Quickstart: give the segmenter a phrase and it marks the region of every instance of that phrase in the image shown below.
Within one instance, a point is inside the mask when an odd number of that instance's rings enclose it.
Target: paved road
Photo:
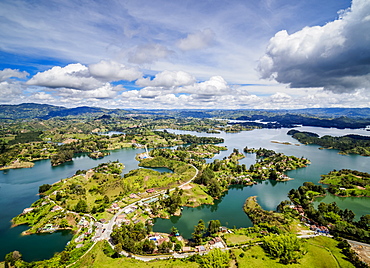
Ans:
[[[334,237],[332,235],[326,234],[327,235],[323,234],[311,234],[307,235],[300,235],[296,237],[299,238],[310,238],[320,236]]]
[[[370,244],[368,244],[364,243],[351,240],[347,239],[347,241],[351,244],[359,245],[365,247],[369,247],[370,249]]]

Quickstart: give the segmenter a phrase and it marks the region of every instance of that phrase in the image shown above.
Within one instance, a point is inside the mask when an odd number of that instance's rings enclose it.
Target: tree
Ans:
[[[51,161],[52,166],[55,166],[63,163],[69,161],[71,161],[73,157],[75,151],[66,149],[61,149],[61,150],[57,152],[57,154],[52,156]]]
[[[0,140],[0,154],[3,154],[6,150],[6,146],[7,144],[5,140],[1,139]]]
[[[359,219],[358,224],[360,227],[365,229],[370,227],[370,214],[365,215],[361,216],[360,221]]]
[[[76,212],[80,212],[85,213],[87,212],[87,204],[85,200],[79,200],[79,201],[76,205],[74,209]]]
[[[269,175],[269,179],[274,180],[275,180],[279,177],[278,176],[275,170],[272,170]]]
[[[62,219],[59,225],[61,228],[65,228],[69,226],[67,219]]]
[[[215,177],[215,175],[213,171],[208,167],[206,167],[200,175],[200,176],[197,177],[194,182],[199,184],[208,185],[211,179]]]
[[[44,184],[40,186],[39,187],[39,193],[43,193],[49,190],[52,186],[48,184]]]
[[[63,195],[58,191],[56,195],[56,199],[55,197],[56,201],[61,201],[61,200],[63,197]]]
[[[192,234],[195,244],[199,244],[198,245],[202,243],[202,241],[205,229],[205,224],[203,220],[201,218],[198,223],[198,225],[196,225],[194,229],[194,233]]]
[[[182,245],[181,241],[179,241],[177,240],[175,244],[174,249],[176,251],[180,251],[181,250],[183,245]]]
[[[19,251],[14,251],[12,252],[11,252],[7,254],[6,253],[5,260],[5,266],[8,266],[10,263],[10,266],[15,266],[16,261],[21,260],[22,255],[21,255]]]
[[[179,231],[175,226],[172,226],[171,231],[171,235],[175,235],[180,232]]]
[[[221,249],[217,248],[212,250],[208,253],[209,254],[204,255],[201,260],[201,267],[208,268],[224,268],[229,267],[230,257],[230,255],[228,251],[221,251]]]
[[[277,207],[277,211],[280,212],[284,212],[285,205],[286,206],[291,204],[291,201],[287,200],[282,200],[284,201],[281,201],[279,205]]]
[[[147,233],[153,232],[151,231],[153,230],[152,223],[150,221],[146,221],[145,223],[145,227],[147,231]]]
[[[303,245],[303,242],[294,235],[292,234],[278,235],[272,234],[264,237],[262,242],[262,246],[266,252],[275,258],[279,258],[281,263],[286,264],[293,263],[297,263],[298,259],[302,258],[306,251]]]
[[[221,227],[221,224],[219,220],[211,220],[209,223],[208,227],[208,231],[210,234],[214,234],[218,232],[219,232],[219,228]]]
[[[342,218],[342,219],[348,222],[352,222],[355,216],[354,212],[351,210],[346,209],[341,213],[342,215],[341,214]]]
[[[215,179],[211,179],[209,183],[208,190],[208,194],[213,197],[219,197],[221,195],[222,191],[222,189],[219,182]]]
[[[167,253],[171,250],[173,246],[172,242],[168,241],[169,242],[165,241],[161,243],[158,247],[158,251],[162,253]]]
[[[122,245],[123,244],[119,243],[115,245],[114,249],[117,254],[120,254],[122,251],[123,250]]]
[[[153,252],[155,248],[155,244],[153,240],[145,239],[143,243],[143,245],[142,250],[146,253],[151,253]]]
[[[60,255],[60,263],[64,264],[64,263],[68,262],[70,258],[70,254],[68,252],[64,251],[62,251]]]

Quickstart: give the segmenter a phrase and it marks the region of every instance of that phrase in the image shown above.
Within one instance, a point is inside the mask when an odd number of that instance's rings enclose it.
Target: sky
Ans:
[[[156,0],[0,0],[0,104],[40,103],[68,107],[89,106],[126,109],[287,109],[333,107],[370,107],[370,0],[227,0],[184,0],[180,1]]]

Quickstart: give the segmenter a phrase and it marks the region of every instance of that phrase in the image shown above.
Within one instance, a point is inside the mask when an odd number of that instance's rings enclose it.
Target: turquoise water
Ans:
[[[262,129],[238,133],[230,133],[212,134],[169,130],[173,132],[207,136],[224,137],[228,151],[222,151],[214,157],[221,159],[231,153],[234,147],[242,151],[245,146],[257,148],[262,147],[270,149],[299,157],[303,156],[311,160],[312,164],[305,168],[286,173],[295,180],[277,183],[278,182],[265,181],[253,186],[243,187],[234,186],[219,200],[213,206],[207,205],[196,208],[184,208],[182,217],[173,217],[169,220],[157,219],[154,230],[168,232],[172,226],[176,226],[184,236],[189,237],[200,218],[207,222],[213,219],[219,219],[223,225],[231,227],[244,227],[251,226],[251,222],[241,209],[245,199],[255,194],[264,209],[275,210],[280,201],[287,199],[287,194],[290,189],[299,187],[305,181],[318,182],[321,174],[325,174],[334,169],[350,168],[365,172],[370,172],[369,158],[356,155],[344,156],[339,154],[334,150],[319,150],[317,146],[300,146],[271,143],[272,140],[299,143],[285,133],[290,129]],[[46,183],[50,184],[73,175],[79,169],[88,169],[96,166],[100,163],[117,160],[125,164],[124,174],[138,167],[138,163],[135,159],[135,155],[145,150],[128,148],[114,151],[103,159],[93,160],[82,154],[76,157],[72,161],[56,167],[51,167],[49,160],[36,161],[34,168],[0,171],[0,245],[0,261],[9,251],[18,250],[23,254],[25,260],[29,261],[50,258],[56,252],[62,251],[67,242],[71,237],[71,233],[65,232],[42,235],[20,236],[21,232],[27,228],[26,226],[11,228],[10,220],[25,208],[38,199],[37,195],[39,186]],[[370,210],[370,198],[351,198],[343,200],[335,199],[340,207],[352,209],[357,215],[368,214]],[[248,166],[255,162],[255,156],[251,153],[239,162]],[[352,133],[363,134],[358,132],[343,130],[336,130],[335,134],[342,135]],[[329,129],[311,128],[307,131],[313,131],[326,133]],[[165,169],[157,170],[161,172],[169,171]]]
[[[251,196],[256,196],[259,203],[264,209],[271,210],[276,210],[277,205],[283,200],[287,200],[287,193],[293,188],[297,188],[307,181],[318,183],[321,174],[325,174],[334,169],[350,168],[365,172],[370,172],[369,161],[369,157],[364,157],[356,155],[352,155],[346,156],[338,154],[338,150],[318,150],[319,146],[311,145],[307,146],[303,145],[299,146],[274,143],[270,141],[285,141],[297,144],[298,142],[286,134],[289,129],[282,129],[270,130],[263,129],[246,132],[229,134],[224,133],[211,135],[216,136],[223,137],[228,148],[228,151],[223,151],[214,158],[221,159],[231,153],[234,147],[242,151],[245,146],[257,148],[263,147],[287,154],[299,157],[303,156],[311,160],[311,165],[305,168],[300,169],[287,172],[287,175],[294,179],[286,182],[264,181],[252,186],[232,186],[220,201],[216,201],[215,205],[204,205],[197,208],[184,208],[182,216],[178,217],[174,216],[169,219],[156,219],[154,227],[154,231],[161,232],[169,232],[172,226],[176,227],[184,237],[190,238],[196,224],[201,218],[207,223],[211,220],[216,219],[220,220],[222,225],[229,227],[251,227],[252,223],[242,210],[243,205],[246,199]],[[353,210],[356,214],[357,219],[362,215],[370,213],[370,198],[340,198],[330,195],[324,198],[325,203],[335,201],[341,209],[347,208]],[[248,167],[255,162],[255,154],[246,154],[246,158],[239,160],[241,164],[245,163]],[[326,133],[327,129],[315,128],[311,128],[305,131],[314,131]],[[198,133],[170,130],[179,134],[188,133],[196,135]],[[343,130],[337,135],[345,135]],[[318,199],[317,203],[323,201]],[[199,135],[207,136],[203,133]],[[212,159],[207,162],[213,161]]]

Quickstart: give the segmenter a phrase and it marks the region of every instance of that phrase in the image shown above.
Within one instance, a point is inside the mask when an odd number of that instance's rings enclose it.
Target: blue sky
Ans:
[[[0,6],[0,104],[11,104],[32,102],[73,107],[85,105],[112,108],[188,109],[199,108],[264,108],[355,107],[370,107],[370,0],[293,1],[289,0],[170,1],[166,0],[105,1],[1,0]]]

